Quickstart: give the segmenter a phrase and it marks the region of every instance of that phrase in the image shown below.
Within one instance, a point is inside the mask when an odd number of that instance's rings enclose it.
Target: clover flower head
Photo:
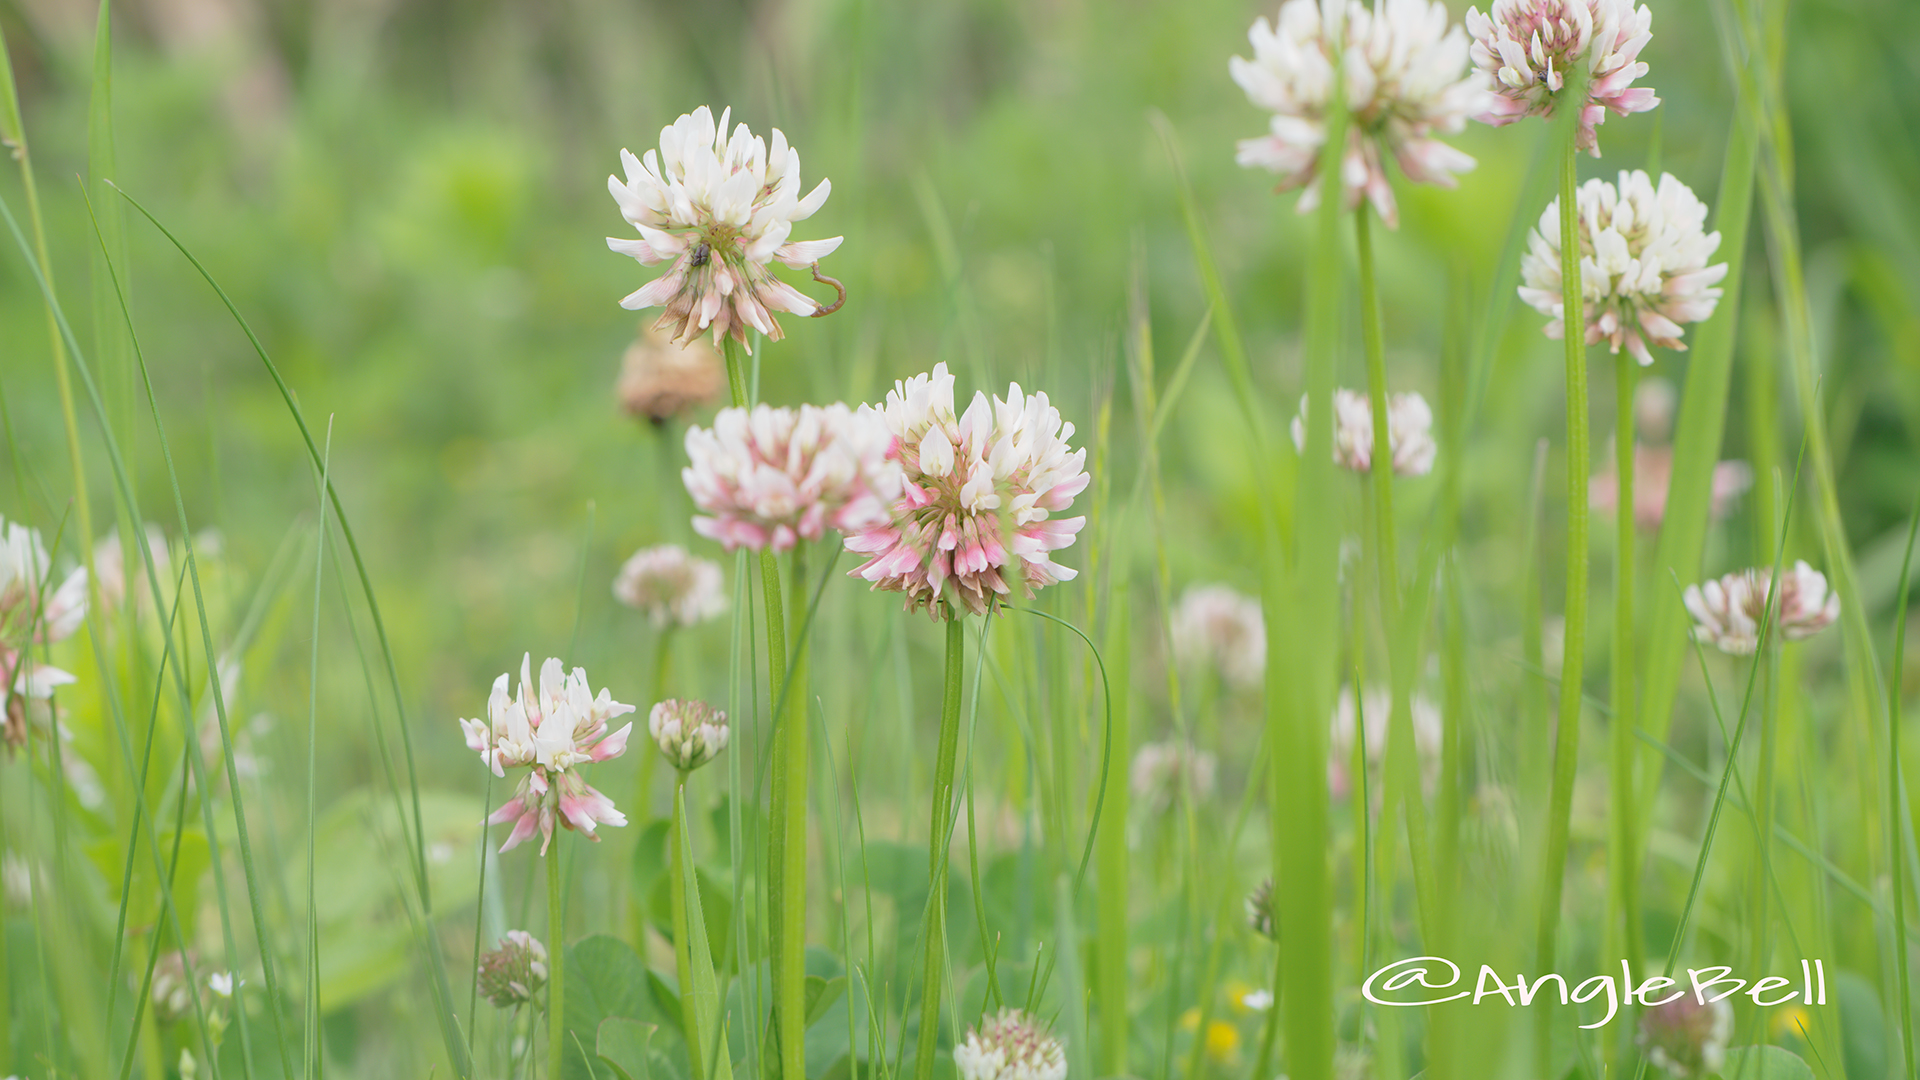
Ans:
[[[1752,568],[1688,587],[1683,594],[1683,603],[1696,621],[1693,638],[1733,655],[1751,655],[1759,646],[1759,629],[1770,597],[1772,573],[1769,568]],[[1801,560],[1785,571],[1776,617],[1776,630],[1788,640],[1802,640],[1823,631],[1839,617],[1839,594],[1829,591],[1825,577]]]
[[[956,415],[953,377],[943,362],[931,371],[896,383],[882,407],[862,406],[887,438],[885,456],[901,470],[901,495],[890,503],[888,517],[846,537],[846,549],[869,559],[851,573],[871,582],[873,589],[904,592],[907,610],[921,609],[937,621],[943,612],[985,614],[1013,594],[1030,597],[1038,588],[1073,579],[1078,572],[1052,561],[1051,553],[1071,545],[1086,518],[1056,518],[1090,482],[1084,469],[1085,451],[1068,447],[1074,430],[1042,392],[1026,395],[1016,382],[1004,400],[977,391],[964,414]]]
[[[1606,341],[1615,355],[1625,346],[1643,367],[1653,362],[1649,344],[1685,352],[1682,324],[1707,320],[1714,312],[1728,264],[1708,262],[1720,244],[1721,234],[1704,232],[1707,208],[1684,183],[1665,173],[1656,187],[1645,171],[1620,172],[1618,186],[1596,178],[1583,183],[1576,198],[1583,299],[1582,317],[1586,344]],[[1550,203],[1529,239],[1529,251],[1523,256],[1520,298],[1551,319],[1544,332],[1555,340],[1564,336],[1558,199]]]
[[[1350,782],[1347,771],[1352,759],[1357,731],[1364,735],[1366,760],[1370,766],[1378,766],[1385,760],[1391,721],[1392,695],[1388,686],[1377,685],[1366,688],[1357,701],[1351,686],[1343,686],[1337,697],[1331,725],[1329,747],[1329,769],[1335,794],[1344,794]],[[1421,766],[1423,785],[1430,788],[1437,776],[1444,739],[1442,714],[1430,699],[1416,693],[1409,699],[1409,714],[1413,732],[1415,753]]]
[[[29,656],[29,645],[56,642],[71,636],[84,620],[88,596],[88,576],[84,567],[75,569],[54,588],[51,560],[37,530],[0,518],[0,725],[0,732],[10,753],[26,743],[30,707],[51,698],[56,688],[76,681],[75,675],[34,660]]]
[[[654,705],[649,714],[649,732],[662,753],[682,772],[689,772],[709,762],[727,747],[730,736],[727,714],[704,701],[668,699]]]
[[[656,325],[684,344],[711,329],[716,347],[725,334],[746,345],[749,327],[776,342],[784,336],[774,311],[812,317],[826,309],[773,275],[769,264],[775,259],[795,269],[811,267],[838,247],[844,238],[798,242],[789,240],[793,224],[814,214],[828,198],[832,184],[825,180],[802,198],[799,156],[776,127],[770,146],[741,123],[728,136],[729,108],[716,124],[709,109],[703,105],[662,130],[658,152],[649,148],[641,159],[622,149],[625,180],[609,175],[608,186],[624,218],[641,234],[638,239],[607,238],[609,248],[649,266],[671,261],[668,272],[620,301],[629,311],[661,306],[666,310]]]
[[[1634,449],[1634,518],[1637,527],[1644,531],[1656,531],[1662,523],[1668,500],[1673,464],[1673,447],[1637,445]],[[1752,468],[1742,461],[1724,461],[1716,464],[1712,473],[1709,509],[1712,520],[1723,520],[1731,511],[1735,502],[1753,483]],[[1609,513],[1617,511],[1619,498],[1617,465],[1590,479],[1589,500],[1591,508]]]
[[[162,955],[156,960],[150,982],[149,993],[155,1019],[158,1023],[169,1024],[181,1020],[192,1011],[195,1001],[195,988],[186,971],[186,956],[176,949]]]
[[[1610,110],[1621,116],[1650,110],[1660,103],[1651,88],[1630,85],[1649,70],[1637,57],[1650,38],[1651,10],[1643,4],[1636,8],[1632,0],[1493,0],[1486,15],[1471,7],[1464,18],[1473,62],[1490,92],[1478,120],[1500,127],[1528,116],[1551,117],[1562,103],[1557,98],[1575,64],[1584,64],[1589,76],[1585,100],[1580,102],[1578,147],[1599,156],[1596,129]]]
[[[726,610],[722,571],[715,562],[693,556],[678,545],[668,544],[640,549],[623,564],[612,587],[617,600],[646,614],[654,628],[689,627],[714,618]]]
[[[1135,753],[1130,769],[1130,789],[1135,799],[1147,812],[1157,814],[1172,806],[1184,782],[1196,801],[1209,797],[1214,789],[1218,765],[1215,755],[1178,741],[1143,744]]]
[[[1697,995],[1688,992],[1666,1003],[1647,1006],[1640,1014],[1636,1041],[1652,1063],[1676,1078],[1701,1077],[1718,1073],[1725,1062],[1725,1053],[1732,1034],[1733,1010],[1724,999],[1703,1004]]]
[[[1186,667],[1214,666],[1229,684],[1240,689],[1256,689],[1262,684],[1266,661],[1266,638],[1260,601],[1244,595],[1223,584],[1188,587],[1170,618],[1170,637],[1175,660]]]
[[[802,539],[819,540],[830,527],[850,536],[887,520],[886,505],[899,496],[899,469],[886,458],[887,434],[866,410],[855,412],[839,402],[826,406],[727,408],[717,414],[711,428],[690,427],[685,443],[690,462],[681,475],[696,507],[710,516],[694,518],[695,532],[719,542],[728,552],[740,547],[787,552]]]
[[[612,759],[624,753],[633,723],[608,734],[608,721],[634,711],[632,706],[612,701],[607,689],[593,695],[583,668],[565,671],[560,660],[551,657],[542,666],[537,691],[531,682],[529,654],[523,657],[517,696],[508,696],[509,675],[504,673],[493,683],[486,720],[460,720],[468,745],[497,776],[505,777],[505,768],[528,768],[514,795],[487,819],[489,824],[515,823],[500,851],[505,852],[530,838],[536,829],[543,834],[542,855],[550,843],[555,822],[597,841],[596,825],[624,826],[627,820],[608,798],[585,783],[577,766]]]
[[[1431,471],[1438,449],[1432,435],[1433,413],[1422,395],[1411,392],[1390,394],[1387,408],[1389,444],[1395,474],[1407,476],[1425,475]],[[1372,406],[1366,393],[1338,387],[1333,394],[1333,455],[1336,465],[1358,473],[1370,472],[1374,447]],[[1305,449],[1309,395],[1302,395],[1300,410],[1290,425],[1296,449]]]
[[[1278,940],[1274,906],[1274,879],[1268,877],[1259,882],[1248,894],[1244,902],[1244,912],[1247,925],[1257,934],[1272,940]]]
[[[1304,214],[1319,204],[1318,158],[1327,137],[1326,114],[1331,104],[1341,27],[1336,23],[1344,16],[1343,70],[1350,121],[1340,177],[1345,207],[1354,208],[1364,196],[1390,227],[1397,226],[1397,206],[1382,162],[1390,154],[1408,180],[1450,188],[1456,186],[1455,174],[1472,169],[1475,160],[1434,137],[1461,132],[1469,118],[1483,110],[1485,93],[1468,67],[1468,40],[1457,26],[1450,26],[1444,5],[1434,0],[1382,0],[1372,7],[1355,0],[1323,6],[1315,0],[1286,0],[1272,25],[1261,16],[1249,32],[1254,59],[1230,58],[1229,72],[1254,104],[1272,113],[1268,135],[1240,140],[1235,158],[1242,166],[1264,168],[1279,175],[1279,189],[1305,188],[1296,208]]]
[[[1062,1041],[1045,1032],[1033,1016],[1017,1008],[1006,1008],[982,1018],[953,1050],[954,1064],[962,1080],[1064,1080],[1068,1072]]]
[[[722,358],[710,344],[698,339],[676,348],[669,333],[649,326],[625,349],[615,392],[624,410],[635,419],[661,425],[671,418],[715,399],[726,385]]]
[[[523,930],[511,930],[496,947],[481,954],[478,975],[480,993],[498,1008],[512,1008],[529,1002],[548,979],[547,950],[540,941]]]

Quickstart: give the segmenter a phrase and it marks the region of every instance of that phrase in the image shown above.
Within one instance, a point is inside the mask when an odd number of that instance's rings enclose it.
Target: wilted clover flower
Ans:
[[[37,531],[0,518],[0,720],[4,725],[4,739],[10,752],[26,743],[29,702],[49,700],[57,687],[77,681],[71,673],[33,660],[29,655],[29,645],[60,641],[74,634],[85,617],[89,581],[84,567],[73,571],[54,589],[51,561]]]
[[[1186,666],[1214,665],[1229,684],[1245,690],[1261,686],[1266,662],[1266,638],[1260,602],[1221,584],[1188,587],[1170,618],[1171,645],[1176,660]]]
[[[1288,0],[1279,10],[1275,26],[1259,17],[1249,33],[1255,59],[1230,58],[1229,72],[1254,104],[1273,113],[1268,135],[1239,141],[1236,158],[1240,165],[1265,168],[1279,175],[1281,191],[1306,186],[1296,208],[1307,213],[1319,204],[1321,189],[1316,175],[1335,75],[1334,41],[1340,36],[1339,17],[1344,14],[1344,90],[1350,121],[1341,171],[1344,205],[1352,209],[1364,195],[1389,226],[1397,226],[1397,207],[1382,161],[1390,153],[1409,180],[1452,188],[1457,174],[1472,168],[1475,160],[1433,137],[1458,132],[1482,106],[1483,92],[1468,69],[1467,39],[1457,27],[1450,27],[1444,5],[1430,0],[1381,0],[1372,8],[1355,0],[1323,6],[1315,0]]]
[[[511,930],[496,948],[481,954],[478,972],[479,990],[491,1003],[500,1008],[512,1008],[529,1002],[548,979],[547,952],[543,944],[525,931]]]
[[[1682,323],[1699,322],[1711,317],[1722,291],[1714,286],[1727,275],[1727,263],[1707,264],[1722,240],[1720,233],[1704,233],[1707,208],[1683,182],[1663,173],[1657,189],[1646,172],[1621,171],[1617,186],[1596,178],[1583,183],[1577,196],[1585,342],[1591,344],[1605,340],[1616,355],[1623,346],[1644,366],[1654,362],[1648,344],[1685,352]],[[1559,207],[1556,198],[1543,213],[1522,262],[1523,283],[1518,292],[1523,301],[1553,319],[1544,330],[1550,339],[1564,338]]]
[[[1004,400],[977,391],[964,415],[955,416],[954,379],[943,362],[931,371],[897,383],[881,411],[863,405],[862,413],[882,421],[890,439],[885,453],[904,470],[903,495],[890,505],[890,517],[847,537],[846,549],[870,558],[852,573],[868,580],[874,589],[904,592],[907,610],[921,609],[938,620],[942,601],[956,609],[983,615],[1017,590],[1029,598],[1036,589],[1076,577],[1077,571],[1053,562],[1051,552],[1070,546],[1086,518],[1054,518],[1051,514],[1068,510],[1090,479],[1084,469],[1085,451],[1068,447],[1074,431],[1042,392],[1026,396],[1016,382]]]
[[[697,340],[676,348],[669,334],[657,328],[647,328],[626,348],[615,392],[627,414],[659,425],[679,414],[715,399],[725,389],[725,374],[722,359],[709,343]]]
[[[1754,568],[1688,587],[1683,594],[1683,602],[1696,621],[1693,637],[1732,655],[1750,655],[1758,648],[1760,623],[1766,610],[1772,574],[1769,568]],[[1775,629],[1788,640],[1800,640],[1813,636],[1833,623],[1839,615],[1839,594],[1829,592],[1825,576],[1798,560],[1787,572],[1781,589]]]
[[[1017,1008],[1007,1008],[982,1018],[953,1050],[954,1064],[962,1080],[1064,1080],[1068,1072],[1062,1041],[1044,1032],[1034,1017]]]
[[[887,434],[864,409],[856,413],[840,402],[825,406],[729,408],[718,412],[711,429],[691,427],[686,434],[686,448],[690,461],[681,476],[697,508],[712,516],[694,518],[695,532],[721,543],[728,552],[740,547],[787,552],[801,539],[818,540],[829,527],[850,535],[886,521],[886,504],[898,497],[898,468],[886,460]]]
[[[1245,917],[1248,925],[1255,933],[1272,940],[1277,940],[1277,926],[1273,902],[1274,882],[1270,876],[1257,884],[1244,901]]]
[[[500,850],[504,852],[529,839],[537,828],[543,836],[541,852],[545,855],[557,819],[563,827],[583,831],[593,841],[597,824],[624,826],[627,820],[608,798],[585,783],[576,766],[612,759],[625,752],[632,723],[608,735],[607,721],[633,711],[633,706],[612,701],[606,689],[594,697],[583,668],[564,673],[561,661],[551,657],[542,666],[537,694],[531,685],[529,653],[523,659],[517,698],[508,696],[509,674],[502,673],[491,688],[487,720],[460,720],[468,744],[499,777],[506,767],[530,767],[514,796],[487,819],[490,825],[514,821],[514,828]]]
[[[663,754],[682,772],[689,772],[707,763],[728,745],[730,734],[726,713],[703,701],[670,699],[655,704],[649,714],[649,732]]]
[[[716,125],[707,106],[702,106],[661,131],[659,152],[649,149],[641,160],[622,149],[625,183],[610,175],[607,184],[625,219],[639,231],[641,239],[607,238],[609,248],[649,266],[673,260],[667,273],[620,301],[630,311],[661,305],[666,309],[657,326],[672,330],[675,339],[685,343],[711,327],[716,345],[726,333],[745,345],[749,327],[776,341],[784,337],[773,311],[809,316],[829,311],[771,274],[769,263],[776,259],[792,268],[806,268],[837,249],[843,238],[789,243],[793,223],[813,215],[827,199],[832,187],[826,179],[801,199],[799,158],[779,129],[773,129],[771,149],[742,123],[727,137],[728,109]]]
[[[709,560],[697,558],[678,545],[669,544],[640,549],[623,564],[612,587],[617,600],[646,614],[655,629],[670,626],[689,627],[713,618],[726,611],[722,572],[718,565]]]
[[[1651,88],[1630,86],[1649,69],[1636,58],[1650,38],[1651,11],[1643,4],[1636,9],[1632,0],[1493,0],[1488,15],[1470,7],[1465,17],[1466,30],[1474,39],[1471,56],[1491,91],[1479,120],[1499,127],[1529,116],[1551,117],[1562,103],[1557,99],[1574,64],[1584,64],[1590,76],[1579,119],[1578,147],[1599,156],[1596,131],[1609,109],[1622,116],[1650,110],[1660,103]]]
[[[1217,760],[1214,754],[1177,741],[1143,744],[1136,752],[1130,768],[1130,789],[1135,799],[1150,813],[1160,813],[1172,805],[1182,783],[1187,784],[1194,800],[1204,799],[1213,792],[1217,770]]]
[[[1733,1010],[1724,999],[1703,1005],[1694,993],[1684,993],[1673,1000],[1644,1008],[1640,1015],[1636,1042],[1652,1063],[1676,1078],[1702,1077],[1720,1072],[1732,1032]]]
[[[1389,395],[1387,408],[1389,444],[1395,474],[1411,476],[1429,474],[1438,450],[1431,433],[1433,413],[1422,395],[1410,392]],[[1333,391],[1333,459],[1338,466],[1360,473],[1370,472],[1374,448],[1372,403],[1366,393],[1342,388]],[[1292,420],[1291,431],[1296,448],[1304,450],[1306,439],[1305,417],[1308,411],[1309,395],[1302,396],[1299,414]]]

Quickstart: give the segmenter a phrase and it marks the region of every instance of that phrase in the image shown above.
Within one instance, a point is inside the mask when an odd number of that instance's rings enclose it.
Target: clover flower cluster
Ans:
[[[1064,1080],[1068,1070],[1062,1041],[1045,1032],[1033,1016],[1017,1008],[1006,1008],[982,1018],[953,1050],[954,1064],[962,1080]]]
[[[1158,814],[1172,806],[1184,783],[1196,802],[1208,798],[1214,789],[1218,763],[1215,755],[1179,740],[1144,744],[1136,751],[1130,767],[1130,789],[1135,800],[1149,813]]]
[[[468,745],[497,776],[505,777],[505,768],[528,768],[514,795],[487,819],[489,824],[515,823],[500,851],[504,852],[531,838],[536,829],[542,834],[541,854],[545,855],[556,822],[597,841],[596,825],[624,826],[627,820],[610,799],[587,784],[578,769],[584,764],[609,760],[624,754],[633,723],[608,734],[608,721],[633,711],[633,706],[612,701],[607,689],[593,695],[583,668],[566,671],[558,658],[549,658],[541,667],[537,693],[530,682],[530,654],[523,657],[517,696],[508,696],[509,675],[503,672],[493,684],[486,720],[460,720]]]
[[[1583,64],[1589,75],[1585,98],[1580,104],[1578,147],[1599,156],[1596,129],[1610,110],[1621,116],[1650,110],[1660,103],[1652,88],[1632,86],[1649,68],[1636,57],[1651,38],[1651,10],[1630,0],[1493,0],[1487,15],[1469,7],[1465,17],[1466,30],[1472,37],[1471,57],[1490,91],[1478,120],[1498,127],[1531,116],[1550,117],[1556,113],[1568,73]]]
[[[1722,1068],[1733,1028],[1733,1010],[1724,998],[1705,1004],[1690,992],[1665,1003],[1648,1006],[1640,1015],[1636,1041],[1651,1063],[1675,1078],[1693,1078],[1717,1074]]]
[[[1053,517],[1066,510],[1091,479],[1084,469],[1085,451],[1068,447],[1074,430],[1042,392],[1026,396],[1016,382],[1004,400],[977,391],[965,413],[956,415],[953,377],[943,362],[929,372],[898,382],[881,409],[863,407],[862,413],[877,416],[887,437],[886,458],[901,470],[901,493],[885,518],[846,535],[846,550],[869,557],[854,573],[872,583],[872,589],[904,592],[907,610],[923,610],[936,620],[946,610],[984,614],[1014,594],[1030,597],[1036,589],[1076,577],[1077,571],[1054,562],[1050,553],[1070,545],[1087,519]]]
[[[1430,473],[1438,450],[1432,435],[1433,413],[1422,395],[1410,392],[1389,394],[1387,410],[1389,445],[1393,468],[1396,475],[1417,476]],[[1333,394],[1333,457],[1336,464],[1353,472],[1369,473],[1374,451],[1373,418],[1370,398],[1363,392],[1338,387]],[[1303,394],[1299,412],[1290,424],[1295,447],[1304,451],[1309,397]]]
[[[769,264],[775,260],[795,269],[810,267],[837,248],[843,239],[791,242],[792,225],[813,215],[827,200],[832,186],[826,179],[802,198],[799,156],[779,129],[773,129],[771,146],[741,123],[728,136],[729,108],[716,124],[709,109],[703,105],[661,130],[658,152],[649,148],[642,159],[622,149],[621,157],[626,179],[608,176],[608,187],[624,218],[640,233],[639,239],[607,238],[609,248],[649,266],[672,261],[666,273],[620,301],[629,311],[661,306],[666,310],[656,325],[684,344],[710,329],[716,346],[727,335],[746,345],[748,328],[776,341],[784,336],[774,311],[810,316],[823,312],[819,304],[773,275]]]
[[[1770,568],[1752,568],[1688,587],[1683,594],[1683,603],[1696,622],[1693,632],[1694,639],[1732,655],[1750,655],[1758,649],[1760,628],[1770,596],[1773,574]],[[1829,591],[1825,577],[1802,560],[1786,570],[1780,591],[1774,629],[1788,640],[1803,640],[1827,628],[1839,617],[1839,594]]]
[[[1702,322],[1714,313],[1728,265],[1709,263],[1722,235],[1703,231],[1708,209],[1685,184],[1665,173],[1656,187],[1645,171],[1621,171],[1617,185],[1597,178],[1586,181],[1576,195],[1585,342],[1591,345],[1605,340],[1615,355],[1624,347],[1644,366],[1653,362],[1649,344],[1684,352],[1682,323]],[[1557,198],[1543,213],[1522,260],[1521,299],[1552,320],[1545,329],[1548,338],[1564,338],[1559,203]]]
[[[530,1002],[548,979],[547,952],[543,944],[524,930],[511,930],[496,947],[481,954],[478,971],[478,984],[481,995],[498,1008],[510,1008]]]
[[[729,408],[721,410],[710,428],[690,427],[684,440],[690,463],[681,474],[696,507],[708,515],[693,519],[696,533],[719,542],[728,552],[740,547],[787,552],[802,539],[819,540],[829,527],[851,536],[887,521],[887,505],[899,496],[899,469],[887,459],[887,434],[864,409],[858,412],[836,403],[826,406]]]
[[[717,563],[693,556],[679,545],[667,544],[640,549],[623,564],[612,587],[618,601],[644,613],[655,628],[690,627],[714,618],[726,610],[722,572]]]
[[[664,756],[681,772],[689,772],[711,761],[729,743],[730,731],[726,713],[703,701],[670,699],[655,704],[649,713],[649,733]]]
[[[1357,701],[1351,686],[1343,686],[1337,697],[1331,724],[1328,762],[1332,788],[1336,794],[1344,794],[1351,783],[1348,771],[1355,746],[1356,732],[1363,733],[1365,741],[1365,759],[1370,766],[1378,766],[1385,760],[1390,730],[1392,696],[1388,687],[1376,685],[1366,688]],[[1430,787],[1437,774],[1443,747],[1444,729],[1441,713],[1431,700],[1419,694],[1410,696],[1409,713],[1414,739],[1414,750],[1420,765],[1423,783]]]
[[[1240,689],[1256,689],[1262,684],[1266,662],[1266,638],[1263,616],[1259,601],[1222,584],[1189,587],[1183,594],[1170,619],[1171,646],[1176,662],[1188,667],[1210,666],[1217,670],[1228,684]]]
[[[60,641],[72,636],[85,618],[89,582],[85,568],[74,569],[55,589],[50,558],[37,530],[0,518],[0,722],[4,723],[4,740],[11,753],[26,742],[30,703],[48,701],[58,687],[76,682],[75,676],[63,670],[31,659],[30,647]]]
[[[1471,117],[1484,110],[1485,92],[1468,67],[1468,40],[1457,26],[1450,26],[1444,4],[1427,0],[1384,0],[1372,8],[1355,0],[1323,6],[1315,0],[1287,0],[1273,24],[1260,17],[1249,32],[1254,58],[1231,57],[1228,70],[1252,103],[1272,113],[1267,135],[1240,140],[1235,158],[1242,166],[1264,168],[1279,175],[1279,189],[1305,188],[1296,209],[1309,213],[1320,201],[1319,157],[1328,136],[1327,114],[1332,105],[1337,68],[1344,77],[1344,99],[1351,119],[1340,169],[1343,205],[1352,209],[1364,197],[1390,226],[1397,225],[1397,206],[1383,163],[1391,155],[1409,181],[1456,187],[1455,174],[1471,169],[1475,160],[1435,137],[1460,132]]]

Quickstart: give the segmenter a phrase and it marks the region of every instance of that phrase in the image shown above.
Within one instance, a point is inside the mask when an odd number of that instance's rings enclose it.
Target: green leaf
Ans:
[[[1814,1080],[1814,1071],[1803,1059],[1791,1052],[1776,1046],[1750,1046],[1730,1050],[1719,1073],[1723,1080]]]
[[[649,1042],[657,1026],[624,1017],[609,1017],[600,1023],[596,1039],[596,1053],[599,1058],[612,1066],[623,1080],[650,1080],[648,1065]]]
[[[634,950],[619,939],[605,935],[594,935],[566,947],[564,1006],[566,1028],[585,1045],[597,1042],[602,1023],[616,1017],[656,1026],[660,1019],[647,988],[650,973]],[[577,1049],[567,1052],[566,1077],[584,1080],[591,1075],[589,1063]]]
[[[837,977],[830,980],[815,976],[807,976],[804,984],[805,1004],[805,1025],[810,1027],[820,1020],[847,990],[847,978]]]

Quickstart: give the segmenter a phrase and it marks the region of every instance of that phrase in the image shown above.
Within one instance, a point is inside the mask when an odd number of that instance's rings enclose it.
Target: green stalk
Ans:
[[[548,947],[549,1080],[558,1080],[562,1076],[563,1054],[566,1040],[564,1024],[564,924],[561,897],[561,869],[557,846],[545,854],[549,927]]]
[[[789,586],[792,590],[789,635],[796,649],[783,691],[777,692],[781,705],[775,754],[775,817],[781,862],[775,911],[779,926],[774,974],[774,1008],[776,1013],[781,1075],[787,1080],[805,1080],[804,1037],[805,1028],[804,965],[807,866],[808,714],[804,623],[808,607],[805,576],[804,541],[792,551]]]
[[[1896,869],[1890,874],[1893,934],[1897,944],[1893,949],[1900,1015],[1906,1019],[1912,1016],[1908,951],[1904,941],[1905,875],[1897,870],[1901,865],[1902,830],[1909,818],[1901,797],[1900,740],[1902,715],[1902,679],[1896,674],[1888,679],[1888,733],[1887,842],[1888,866]],[[1911,517],[1896,606],[1894,650],[1890,655],[1896,671],[1904,654],[1911,564],[1916,534],[1920,532],[1920,504]],[[1903,1059],[1912,1068],[1915,1061],[1914,1024],[1909,1021],[1901,1024]]]
[[[1572,795],[1577,763],[1588,592],[1588,484],[1589,450],[1587,384],[1577,216],[1577,121],[1568,119],[1561,164],[1559,211],[1567,415],[1567,537],[1565,625],[1556,744],[1554,750],[1547,844],[1536,943],[1536,970],[1553,972],[1570,825]],[[1538,1009],[1536,1053],[1543,1072],[1550,1064],[1549,1036],[1554,1011]],[[1563,92],[1563,104],[1585,100],[1585,78],[1572,78]]]
[[[670,903],[682,1021],[689,1063],[689,1075],[696,1080],[704,1080],[706,1074],[701,1059],[705,1049],[696,1011],[685,882],[687,868],[683,861],[683,848],[688,845],[684,800],[686,773],[682,770],[675,777],[669,853]]]
[[[951,817],[961,701],[964,630],[960,617],[949,609],[946,613],[946,653],[940,728],[930,823],[929,868],[931,893],[923,935],[925,942],[924,974],[914,1080],[930,1080],[939,1029],[939,1008],[944,981],[945,939],[945,901],[948,829]]]
[[[1642,934],[1637,884],[1640,861],[1637,852],[1638,833],[1634,813],[1638,721],[1634,663],[1634,608],[1636,580],[1634,489],[1634,418],[1633,399],[1637,362],[1629,353],[1616,355],[1616,467],[1617,485],[1614,619],[1610,665],[1611,749],[1611,901],[1616,911],[1609,928],[1624,935],[1622,955],[1636,971],[1641,964]]]
[[[1358,258],[1362,335],[1366,359],[1373,432],[1372,466],[1370,473],[1373,496],[1382,617],[1390,632],[1397,626],[1399,604],[1398,557],[1392,498],[1393,465],[1388,418],[1388,395],[1384,356],[1383,328],[1376,284],[1369,223],[1373,212],[1364,200],[1354,213]]]

